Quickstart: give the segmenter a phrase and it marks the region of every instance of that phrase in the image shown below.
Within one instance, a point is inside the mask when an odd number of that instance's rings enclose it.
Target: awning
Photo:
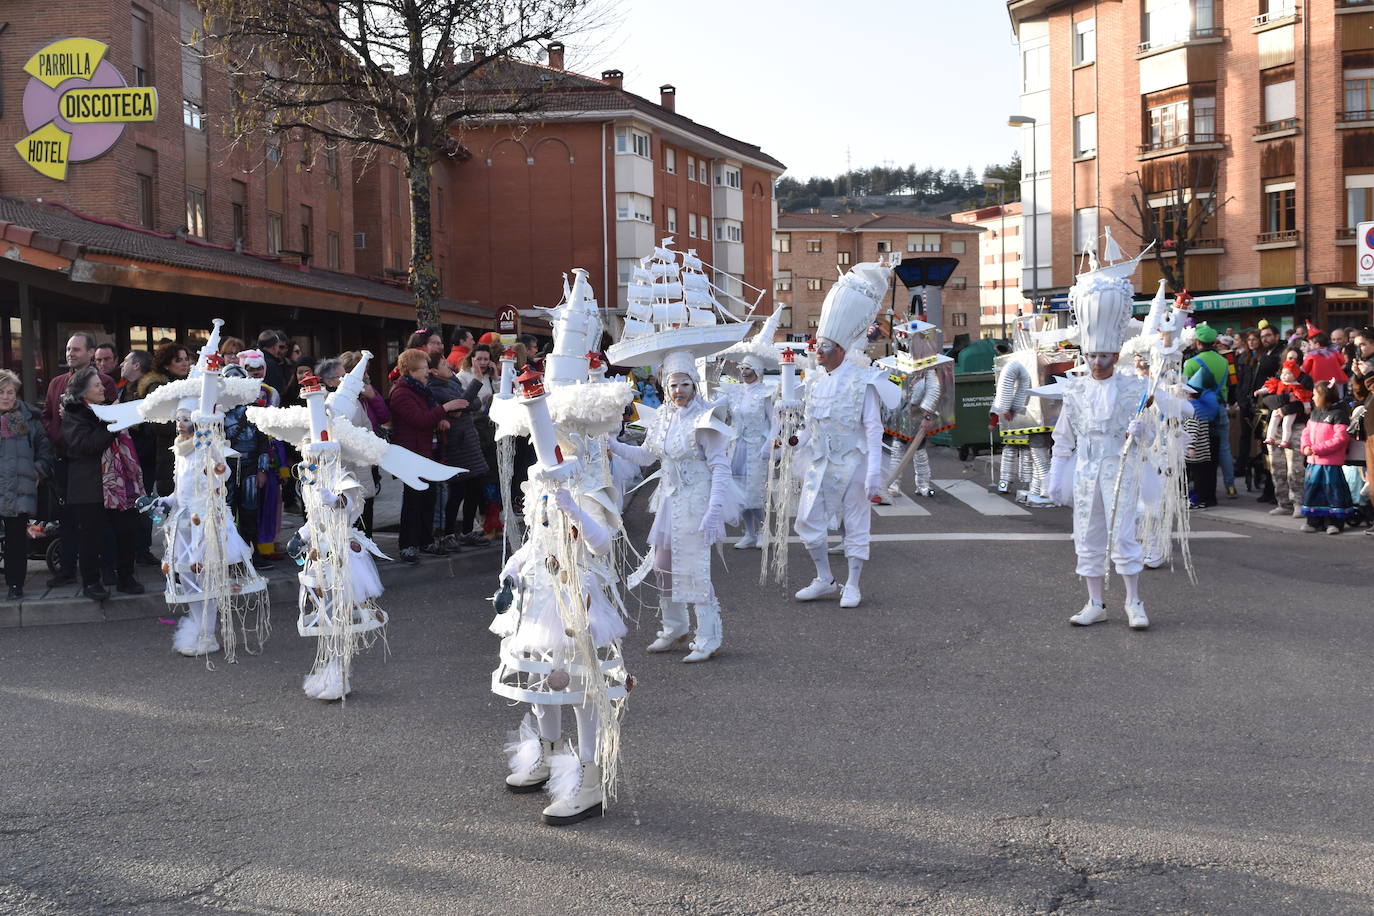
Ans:
[[[1296,304],[1297,288],[1290,287],[1229,292],[1210,295],[1200,295],[1192,298],[1192,307],[1194,312],[1201,312],[1293,306]],[[1135,315],[1144,315],[1149,312],[1150,300],[1136,301],[1133,311]]]

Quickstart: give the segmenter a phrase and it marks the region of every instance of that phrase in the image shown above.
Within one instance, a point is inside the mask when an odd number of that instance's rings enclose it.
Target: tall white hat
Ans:
[[[824,301],[816,333],[818,339],[824,338],[835,342],[847,351],[861,345],[880,308],[889,286],[892,269],[886,262],[866,262],[856,265],[831,288]]]

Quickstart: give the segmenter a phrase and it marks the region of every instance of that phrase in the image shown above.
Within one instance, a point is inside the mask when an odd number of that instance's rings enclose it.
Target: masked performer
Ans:
[[[858,264],[834,285],[824,301],[817,331],[817,361],[822,372],[807,388],[804,429],[799,446],[809,458],[794,527],[816,566],[816,577],[794,595],[800,601],[812,601],[841,592],[831,572],[826,540],[831,519],[840,519],[844,529],[843,545],[848,564],[848,578],[840,598],[840,607],[857,607],[861,600],[860,577],[869,553],[871,499],[879,494],[882,483],[882,406],[896,407],[901,391],[887,379],[885,371],[868,366],[863,350],[866,334],[888,289],[891,268],[884,263]]]
[[[915,320],[894,327],[896,353],[878,361],[877,365],[889,371],[891,379],[901,378],[901,397],[897,408],[884,411],[885,451],[887,456],[885,472],[891,479],[887,490],[892,496],[900,493],[900,469],[912,442],[917,442],[911,455],[916,495],[930,497],[935,495],[927,446],[929,437],[953,426],[952,403],[952,359],[941,353],[939,329],[935,325]]]
[[[730,424],[736,434],[731,447],[731,470],[742,495],[740,518],[745,533],[733,546],[738,549],[760,548],[760,529],[763,519],[769,468],[775,389],[762,381],[766,369],[779,367],[778,355],[773,343],[782,311],[778,307],[768,318],[761,329],[749,340],[720,354],[720,358],[734,362],[737,367],[738,383],[724,382],[719,389],[720,396],[730,408]]]

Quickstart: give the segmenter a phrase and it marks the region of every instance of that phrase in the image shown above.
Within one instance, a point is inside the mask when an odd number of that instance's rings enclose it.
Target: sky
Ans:
[[[627,90],[656,101],[663,83],[677,86],[677,112],[759,147],[788,166],[787,175],[800,179],[841,174],[848,167],[911,164],[960,169],[1010,161],[1019,136],[1005,121],[1018,107],[1017,54],[1003,0],[783,0],[690,0],[686,4],[617,0],[610,16],[617,22],[594,35],[568,41],[567,67],[597,77],[605,69],[622,69]]]

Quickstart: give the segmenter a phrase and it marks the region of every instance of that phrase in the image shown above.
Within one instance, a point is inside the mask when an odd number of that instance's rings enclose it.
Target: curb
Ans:
[[[85,598],[76,585],[72,594],[22,599],[16,602],[0,602],[0,629],[113,622],[174,616],[177,612],[165,602],[160,582],[165,581],[158,574],[157,583],[145,582],[149,590],[143,595],[121,595],[113,592],[110,598],[98,603]],[[490,556],[493,566],[501,557],[498,541],[490,548],[470,549],[445,558],[427,558],[414,568],[398,560],[378,561],[378,574],[386,587],[414,582],[416,572],[429,571],[436,579],[451,578],[478,572],[481,558]],[[298,595],[295,566],[265,571],[268,582],[267,593],[273,605],[295,607]]]

